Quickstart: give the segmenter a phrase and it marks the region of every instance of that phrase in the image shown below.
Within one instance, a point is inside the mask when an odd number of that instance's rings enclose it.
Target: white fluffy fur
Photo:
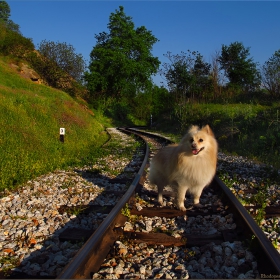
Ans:
[[[211,182],[216,172],[217,156],[218,145],[212,131],[208,125],[207,125],[200,129],[198,126],[191,126],[187,133],[178,144],[168,146],[159,151],[152,159],[150,168],[149,179],[151,184],[157,185],[158,191],[158,201],[161,205],[163,201],[162,193],[164,186],[172,186],[177,191],[176,202],[178,209],[185,211],[184,201],[187,190],[194,196],[194,205],[200,206],[199,201],[203,188]]]

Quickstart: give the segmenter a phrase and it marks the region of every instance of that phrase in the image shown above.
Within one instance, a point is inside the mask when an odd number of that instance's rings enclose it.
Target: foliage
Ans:
[[[30,52],[34,51],[34,45],[31,39],[25,37],[20,33],[19,29],[19,25],[15,24],[12,20],[9,19],[10,15],[10,7],[6,1],[0,1],[0,55],[11,56],[18,60],[25,59]]]
[[[124,207],[124,208],[121,209],[121,214],[126,217],[130,220],[131,218],[131,211],[127,202]]]
[[[220,51],[216,51],[211,57],[211,63],[210,76],[211,90],[209,93],[210,100],[214,100],[221,99],[222,95],[223,97],[223,92],[222,92],[224,81],[224,77],[223,73],[220,68],[220,64],[219,59],[220,55]]]
[[[271,96],[278,97],[280,97],[280,48],[279,50],[275,52],[271,58],[269,58],[269,60],[264,63],[263,68],[263,72],[262,79],[264,87],[267,89]]]
[[[131,17],[125,15],[124,9],[121,5],[118,10],[110,15],[108,27],[110,33],[102,32],[95,36],[97,43],[91,52],[90,57],[91,59],[89,67],[89,72],[85,73],[85,78],[89,91],[97,98],[105,99],[111,97],[118,99],[124,97],[130,100],[138,93],[142,91],[151,84],[151,75],[155,74],[160,63],[158,59],[152,56],[151,51],[152,47],[158,40],[143,26],[139,27],[135,29]]]
[[[159,87],[155,85],[154,85],[150,91],[148,92],[151,96],[152,110],[151,112],[153,116],[159,117],[164,114],[170,114],[170,113],[172,109],[172,105],[173,101],[172,96],[168,91],[167,89],[163,87]]]
[[[5,278],[10,276],[11,270],[16,267],[19,266],[20,262],[20,259],[18,257],[12,256],[0,256],[0,261],[1,269],[0,271],[2,272],[5,277]]]
[[[87,91],[85,87],[79,82],[74,79],[66,72],[59,66],[58,66],[56,62],[51,60],[44,56],[42,56],[39,52],[35,51],[34,52],[30,52],[26,58],[33,68],[42,78],[47,84],[55,88],[60,89],[68,93],[72,96],[79,96],[87,99]]]
[[[43,57],[58,66],[62,70],[68,74],[77,81],[81,82],[85,69],[85,62],[81,54],[75,54],[75,48],[71,45],[64,42],[63,43],[43,40],[38,46],[38,50]]]
[[[182,52],[178,55],[166,54],[169,62],[164,64],[161,73],[168,83],[168,89],[151,84],[151,76],[159,67],[159,60],[151,55],[152,47],[158,40],[144,27],[135,28],[131,17],[125,15],[123,7],[110,15],[108,27],[109,33],[103,32],[95,36],[97,43],[91,53],[89,71],[84,75],[90,93],[89,100],[92,106],[98,110],[95,115],[84,105],[78,104],[70,97],[61,91],[53,90],[48,87],[36,85],[21,79],[5,68],[4,64],[0,61],[0,117],[0,145],[6,149],[0,149],[0,189],[13,188],[33,177],[56,169],[91,161],[101,153],[100,146],[107,138],[97,117],[111,124],[102,114],[110,116],[114,121],[119,120],[121,125],[125,123],[144,125],[151,124],[163,130],[183,134],[191,123],[201,125],[208,123],[213,128],[221,150],[246,156],[279,166],[280,138],[279,103],[273,103],[279,96],[280,50],[276,51],[272,57],[265,63],[262,70],[263,84],[273,99],[268,99],[266,92],[253,92],[258,88],[260,76],[247,48],[237,42],[222,47],[222,53],[217,52],[213,58],[212,65],[206,63],[199,52]],[[81,83],[85,66],[82,56],[75,53],[73,46],[65,43],[56,43],[44,40],[39,47],[39,52],[35,51],[32,40],[24,37],[9,22],[9,11],[4,1],[0,1],[0,54],[28,60],[39,74],[52,86],[66,91],[73,96],[85,96],[87,92]],[[58,131],[59,127],[66,127],[65,144],[59,142]],[[223,78],[223,72],[230,82],[226,87]],[[217,98],[221,104],[201,103],[203,101],[217,102]],[[262,105],[262,101],[270,101],[270,106]],[[126,206],[123,211],[129,216],[129,210]],[[248,104],[236,104],[237,99]]]
[[[0,54],[7,56],[11,56],[17,59],[27,60],[35,70],[47,84],[53,87],[67,91],[71,96],[81,96],[85,98],[87,95],[87,91],[82,85],[82,79],[85,69],[85,62],[80,54],[76,54],[73,46],[65,43],[56,43],[44,40],[39,46],[39,52],[35,50],[34,44],[31,39],[25,37],[20,34],[18,25],[14,24],[9,18],[10,14],[10,9],[8,4],[4,1],[0,1]]]
[[[47,84],[55,88],[62,89],[66,89],[70,87],[71,86],[70,81],[70,76],[61,69],[56,63],[41,55],[39,52],[35,51],[35,52],[30,53],[27,58],[36,72],[45,80]]]
[[[206,94],[209,89],[213,90],[210,87],[211,83],[209,78],[211,66],[209,63],[205,62],[202,55],[198,53],[197,53],[193,69],[193,74],[195,81],[195,86],[193,90],[199,98],[204,98],[203,94]]]
[[[151,88],[147,88],[145,92],[140,92],[134,97],[133,102],[130,101],[128,106],[129,110],[125,109],[124,110],[127,115],[128,119],[132,120],[132,123],[136,123],[144,125],[151,124],[159,117],[163,114],[167,112],[169,107],[171,103],[170,104],[171,97],[168,91],[165,88],[154,85]],[[122,107],[117,107],[120,108]]]
[[[38,85],[31,82],[20,77],[4,63],[2,58],[0,61],[0,83],[1,87],[0,96],[0,123],[1,127],[0,134],[0,146],[6,149],[0,149],[0,190],[7,188],[13,188],[26,181],[34,177],[54,170],[58,168],[64,168],[70,165],[78,165],[89,162],[100,153],[99,148],[107,139],[107,135],[104,131],[104,128],[97,118],[82,102],[78,103],[65,93],[43,85]],[[59,128],[63,126],[66,130],[65,143],[59,142]]]
[[[178,95],[183,95],[187,96],[188,88],[191,84],[190,71],[193,65],[194,61],[195,52],[190,52],[189,50],[189,55],[181,51],[181,55],[172,55],[170,51],[165,55],[171,63],[163,63],[163,69],[161,69],[161,73],[165,78],[169,87],[170,91],[176,94],[178,91]]]
[[[265,218],[265,213],[266,215],[265,209],[268,204],[267,202],[268,198],[267,185],[266,188],[264,184],[261,184],[261,188],[258,190],[257,194],[252,195],[251,199],[250,197],[250,202],[255,205],[260,207],[256,212],[255,220],[260,227],[262,222]]]
[[[5,1],[0,1],[0,20],[2,20],[6,22],[6,20],[7,22],[10,16],[10,13],[11,11],[9,6],[7,2]]]
[[[29,52],[34,50],[34,45],[31,39],[27,38],[26,38],[17,32],[9,29],[4,23],[0,21],[0,53],[3,55],[11,55],[18,58],[24,58]]]
[[[10,14],[11,12],[10,7],[6,1],[0,1],[0,23],[5,25],[5,27],[11,31],[12,31],[16,32],[20,34],[19,27],[19,25],[15,23],[10,19],[9,20]]]
[[[173,133],[179,136],[178,139],[179,140],[191,124],[202,125],[209,124],[213,130],[218,141],[220,150],[226,153],[232,153],[236,155],[242,155],[252,159],[267,163],[280,169],[279,157],[280,151],[280,104],[276,102],[270,105],[263,105],[250,103],[246,104],[236,103],[219,104],[205,103],[187,103],[185,109],[185,126],[182,125],[174,113],[170,118],[163,115],[157,120],[157,130],[166,133]]]
[[[165,56],[169,59],[170,63],[164,63],[160,73],[166,78],[169,89],[173,99],[172,105],[174,114],[180,125],[181,132],[188,122],[188,105],[191,101],[205,99],[207,98],[209,91],[212,87],[212,83],[210,77],[211,64],[204,62],[202,55],[198,52],[194,51],[192,52],[188,50],[187,53],[183,52],[179,55],[173,55],[169,51]]]
[[[245,48],[242,43],[238,42],[234,42],[227,46],[222,44],[222,49],[221,54],[219,60],[221,67],[225,72],[225,74],[229,80],[229,85],[237,86],[248,92],[255,90],[259,87],[260,83],[260,74],[256,67],[256,63],[254,63],[252,58],[248,58],[249,54],[250,56],[249,48]]]
[[[179,55],[172,55],[170,51],[165,55],[170,62],[163,64],[163,68],[161,69],[161,73],[165,78],[167,82],[169,88],[172,93],[177,97],[174,98],[181,100],[187,99],[198,100],[203,98],[210,87],[210,79],[209,79],[211,64],[204,62],[203,56],[199,52],[193,51],[188,50],[187,53],[183,52]]]

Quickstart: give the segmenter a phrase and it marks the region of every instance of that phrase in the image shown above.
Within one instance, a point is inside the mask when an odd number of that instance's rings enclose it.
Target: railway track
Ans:
[[[163,146],[170,143],[169,139],[147,134],[129,129],[120,129],[124,133],[135,133],[146,141],[145,152],[142,164],[132,183],[125,194],[111,210],[108,215],[90,237],[72,260],[63,270],[57,278],[61,279],[80,278],[105,278],[109,279],[116,278],[162,278],[166,279],[193,278],[235,278],[280,277],[280,259],[279,254],[247,211],[219,178],[215,177],[211,185],[204,190],[200,202],[205,206],[200,209],[191,207],[186,211],[175,210],[173,203],[172,190],[167,190],[164,194],[164,207],[158,207],[156,200],[156,191],[151,188],[146,180],[146,174],[150,156]],[[189,197],[187,197],[187,204],[191,205]]]

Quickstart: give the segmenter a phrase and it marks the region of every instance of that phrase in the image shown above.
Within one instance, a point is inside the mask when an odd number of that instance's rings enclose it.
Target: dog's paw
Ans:
[[[181,211],[186,211],[187,209],[183,206],[178,206],[177,208]]]
[[[163,204],[163,200],[158,200],[158,203],[161,207]]]
[[[163,204],[163,199],[158,199],[158,203],[161,204]]]

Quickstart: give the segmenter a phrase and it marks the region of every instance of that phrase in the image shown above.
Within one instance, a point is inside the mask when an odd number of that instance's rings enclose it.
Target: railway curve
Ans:
[[[146,190],[141,194],[140,188],[147,184],[141,176],[145,176],[145,167],[147,163],[149,150],[147,143],[145,159],[125,199],[117,204],[116,213],[110,212],[116,218],[109,218],[104,224],[103,228],[111,228],[110,241],[106,240],[104,232],[96,233],[92,236],[94,241],[88,241],[73,260],[57,278],[108,278],[112,277],[116,279],[120,278],[139,277],[143,279],[148,278],[198,278],[202,277],[211,278],[252,278],[268,275],[280,275],[280,259],[279,254],[247,211],[232,193],[216,175],[210,187],[210,191],[206,188],[203,196],[215,198],[203,210],[188,209],[186,213],[174,209],[171,198],[165,207],[159,208],[153,199],[154,204],[143,207],[138,202],[149,195],[155,196],[154,190]],[[165,233],[169,231],[162,230],[165,226],[160,221],[161,231],[156,233],[153,228],[147,231],[148,217],[163,217],[162,221],[167,221],[168,217],[179,217],[180,222],[198,218],[202,222],[208,219],[212,222],[221,214],[221,222],[225,216],[227,220],[233,221],[228,227],[224,226],[217,230],[214,229],[213,234],[191,234],[180,231],[170,234]],[[174,263],[178,266],[173,266],[173,271],[162,270],[157,266],[151,270],[151,265],[143,265],[133,254],[137,254],[138,250],[142,250],[150,256],[154,246],[164,251],[165,246],[175,248],[175,252],[179,252],[180,248],[185,248],[184,258],[189,259],[191,264]],[[228,266],[218,266],[212,263],[209,268],[198,262],[205,257],[208,262],[212,258],[220,259],[218,254],[209,253],[209,246],[215,251],[223,250],[222,256],[228,259],[224,262],[237,261],[238,265],[232,263]],[[166,138],[162,139],[161,136],[133,129],[120,129],[125,133],[135,133],[145,139],[161,139],[161,144],[155,148],[154,154],[162,146],[172,142]],[[141,226],[132,223],[119,211],[125,207],[129,201],[129,216],[134,215],[141,218],[146,217],[142,222],[145,231],[138,230]],[[130,258],[131,267],[123,268],[119,267],[125,258]],[[220,202],[215,206],[216,192],[222,193]],[[135,198],[128,198],[135,192],[142,197],[135,203]],[[101,237],[107,246],[105,252],[101,250]],[[196,271],[188,273],[188,269],[193,268],[196,264],[201,266]],[[91,259],[91,255],[99,255],[98,261]],[[197,260],[193,258],[192,253],[201,257]],[[88,246],[92,243],[98,244],[89,249]],[[137,263],[136,268],[132,266],[134,259]],[[217,273],[216,269],[222,269],[222,274]],[[194,250],[198,247],[202,248],[198,253]],[[125,245],[123,239],[130,245]],[[255,260],[249,264],[249,259]],[[138,267],[138,273],[133,274]],[[208,218],[213,215],[214,219]],[[150,245],[152,250],[147,249]],[[203,255],[207,253],[208,258]],[[110,221],[115,221],[112,225]],[[167,258],[171,255],[167,253]]]
[[[248,213],[256,215],[260,205],[243,207],[236,197],[253,190],[245,190],[241,184],[234,193],[216,176],[210,186],[204,189],[201,198],[202,208],[198,209],[192,206],[192,199],[186,195],[187,211],[180,211],[175,208],[173,191],[169,187],[164,190],[164,204],[160,208],[157,202],[157,190],[151,186],[145,176],[149,171],[149,160],[158,150],[173,142],[168,138],[156,134],[133,128],[110,129],[111,135],[128,135],[123,137],[124,147],[111,152],[125,154],[131,138],[140,143],[132,159],[120,160],[112,154],[105,159],[101,159],[99,163],[70,171],[60,171],[37,178],[14,193],[10,193],[2,198],[0,209],[2,216],[0,230],[0,278],[49,278],[68,279],[72,278],[117,279],[129,278],[144,279],[152,278],[173,279],[202,278],[277,278],[280,274],[279,254],[267,237],[269,233],[263,231]],[[275,205],[265,207],[266,214],[271,220],[280,215],[277,206],[277,198],[273,197]],[[11,269],[6,260],[17,260],[16,266]],[[113,169],[113,175],[107,172],[107,165]],[[1,272],[8,269],[12,272],[9,275]],[[278,187],[273,185],[269,187],[270,192]],[[114,140],[114,136],[104,147]]]

